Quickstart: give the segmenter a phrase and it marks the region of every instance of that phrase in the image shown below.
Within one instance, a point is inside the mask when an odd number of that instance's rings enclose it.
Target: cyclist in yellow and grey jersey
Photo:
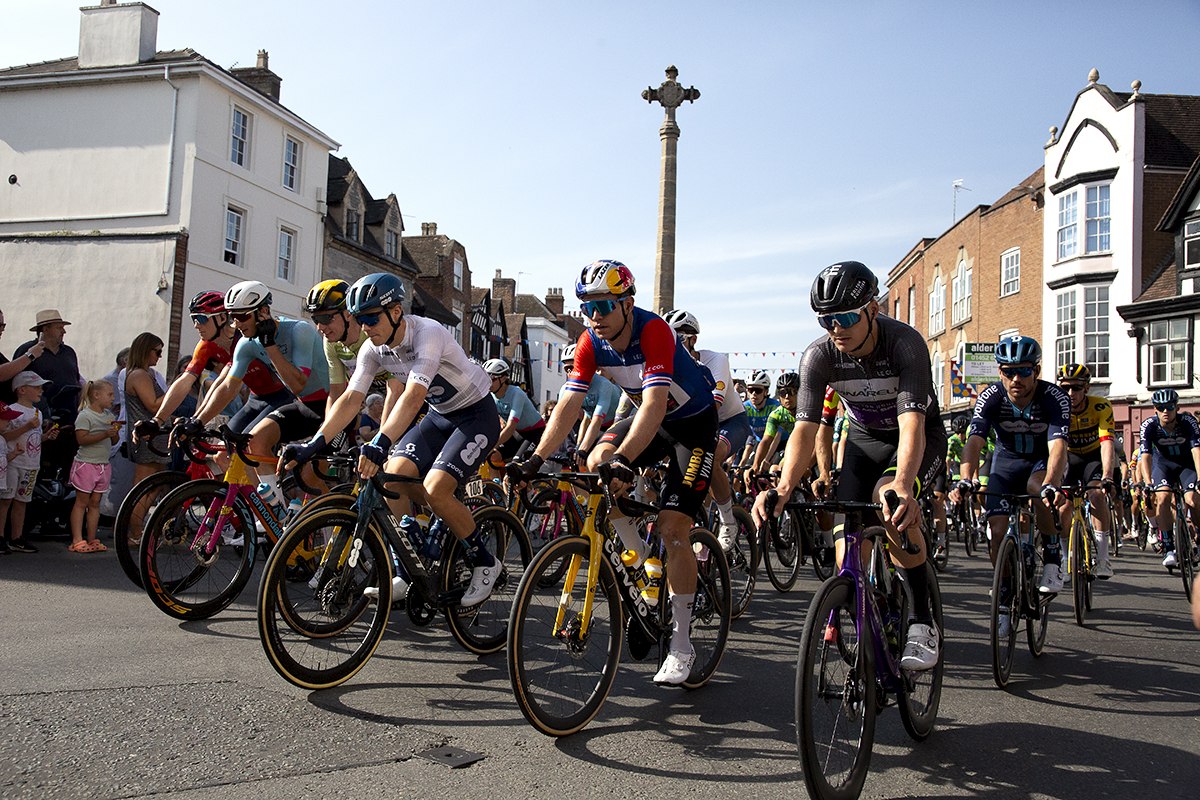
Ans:
[[[1105,494],[1113,489],[1112,474],[1115,462],[1113,433],[1114,425],[1112,407],[1106,398],[1086,394],[1091,382],[1090,370],[1082,364],[1065,364],[1057,370],[1057,384],[1070,399],[1070,424],[1068,440],[1068,464],[1065,483],[1071,486],[1082,483],[1091,486],[1088,492],[1097,558],[1095,577],[1108,579],[1112,576],[1109,548],[1109,532],[1113,523],[1111,512]]]

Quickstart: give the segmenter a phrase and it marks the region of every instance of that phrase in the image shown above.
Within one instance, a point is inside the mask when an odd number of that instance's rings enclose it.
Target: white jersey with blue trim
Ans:
[[[700,363],[709,370],[716,383],[712,391],[714,400],[718,405],[718,422],[723,423],[739,414],[745,414],[745,409],[735,392],[733,398],[726,402],[727,392],[731,392],[733,383],[730,365],[727,356],[719,352],[708,350],[697,350],[696,354]]]

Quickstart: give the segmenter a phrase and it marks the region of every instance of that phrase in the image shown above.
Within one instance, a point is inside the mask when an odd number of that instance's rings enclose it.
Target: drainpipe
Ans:
[[[164,215],[169,215],[171,183],[173,175],[174,147],[175,143],[177,120],[177,112],[179,88],[171,82],[169,74],[171,64],[164,64],[164,79],[173,90],[173,98],[168,159],[168,170]]]

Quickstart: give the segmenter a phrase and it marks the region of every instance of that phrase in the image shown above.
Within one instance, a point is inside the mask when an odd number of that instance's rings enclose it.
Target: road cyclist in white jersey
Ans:
[[[876,276],[863,264],[851,261],[832,265],[819,272],[810,294],[811,305],[827,335],[809,345],[801,358],[796,423],[786,449],[775,508],[767,509],[768,493],[759,494],[753,512],[756,524],[763,525],[769,516],[779,516],[811,464],[828,386],[837,390],[851,420],[842,472],[837,484],[837,500],[880,502],[885,491],[894,491],[900,501],[894,511],[884,507],[881,517],[891,545],[889,555],[903,571],[912,595],[914,615],[909,626],[900,665],[909,671],[933,668],[940,656],[940,632],[931,613],[929,581],[937,579],[927,567],[922,535],[908,536],[917,553],[905,552],[899,530],[920,526],[920,510],[916,496],[929,489],[945,458],[945,433],[940,421],[924,337],[913,328],[881,314]],[[839,565],[843,555],[843,540],[835,541]]]
[[[682,343],[692,357],[709,369],[716,383],[712,393],[718,408],[718,438],[711,484],[711,492],[721,518],[718,533],[718,540],[727,554],[733,549],[738,524],[733,515],[733,497],[728,475],[721,466],[733,454],[740,454],[752,432],[745,409],[732,387],[733,381],[728,358],[724,354],[710,350],[696,350],[695,346],[700,330],[698,320],[685,310],[671,310],[663,318],[681,338]]]
[[[483,602],[492,593],[500,566],[489,551],[470,511],[454,496],[459,484],[469,478],[496,443],[500,429],[498,413],[489,391],[490,380],[482,368],[472,362],[446,329],[430,319],[406,315],[401,304],[406,294],[400,279],[389,273],[375,273],[356,281],[347,295],[347,310],[366,331],[369,339],[359,351],[358,365],[346,389],[311,442],[286,448],[280,460],[281,470],[314,459],[330,439],[356,418],[376,373],[384,369],[405,384],[403,392],[371,442],[362,448],[358,466],[360,474],[368,479],[385,466],[388,473],[424,478],[422,483],[394,484],[402,499],[387,501],[397,518],[411,514],[412,500],[430,508],[464,545],[473,578],[459,605],[466,608]],[[428,401],[429,410],[417,425],[411,425]]]

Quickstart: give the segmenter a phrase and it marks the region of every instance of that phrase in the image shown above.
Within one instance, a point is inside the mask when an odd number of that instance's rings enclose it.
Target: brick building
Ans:
[[[422,223],[422,235],[405,237],[404,245],[420,272],[415,280],[417,287],[448,309],[455,322],[447,325],[466,352],[471,352],[471,273],[465,248],[460,242],[437,232],[437,223]]]
[[[1000,336],[1019,333],[1037,336],[1041,328],[1042,215],[1044,184],[1040,168],[991,205],[978,205],[938,238],[922,238],[889,273],[887,278],[889,314],[924,333],[929,343],[934,384],[941,408],[948,413],[963,413],[970,408],[971,396],[969,389],[955,396],[953,374],[961,363],[966,342],[996,342]]]

